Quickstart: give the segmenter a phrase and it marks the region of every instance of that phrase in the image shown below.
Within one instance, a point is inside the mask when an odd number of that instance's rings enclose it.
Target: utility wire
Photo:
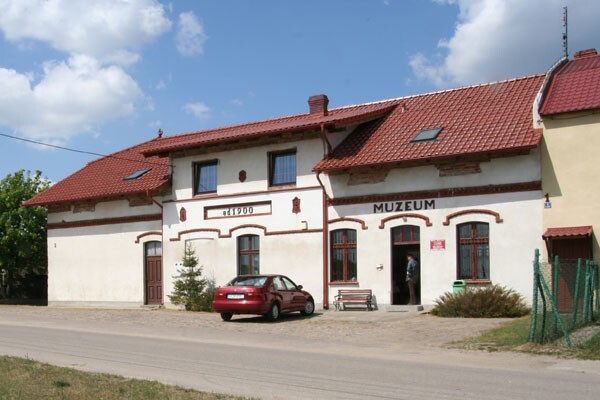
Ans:
[[[6,137],[12,139],[18,140],[34,144],[73,152],[77,153],[93,155],[101,157],[106,157],[126,161],[164,166],[166,164],[151,161],[139,160],[123,157],[112,155],[108,155],[87,151],[69,148],[65,147],[37,141],[32,140],[11,135],[0,133],[0,136]],[[174,165],[168,164],[168,165],[172,167]]]

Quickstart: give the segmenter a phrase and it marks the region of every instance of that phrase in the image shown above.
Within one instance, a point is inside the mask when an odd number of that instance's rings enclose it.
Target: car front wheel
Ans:
[[[273,303],[269,311],[266,315],[266,318],[270,321],[275,321],[279,318],[280,312],[279,304],[277,303]]]
[[[306,303],[304,308],[305,309],[301,311],[301,314],[304,316],[308,316],[313,314],[315,309],[314,302],[312,299],[308,299]]]
[[[220,314],[223,321],[230,321],[232,317],[233,314],[231,313],[222,313]]]

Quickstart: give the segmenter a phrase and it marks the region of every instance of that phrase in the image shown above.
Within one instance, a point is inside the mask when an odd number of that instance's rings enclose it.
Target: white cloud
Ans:
[[[202,25],[196,16],[193,12],[186,12],[179,15],[178,31],[176,38],[176,46],[179,53],[185,56],[194,56],[203,54],[203,47],[208,37],[205,33]]]
[[[463,85],[496,80],[535,73],[543,73],[562,56],[562,20],[563,6],[569,6],[569,30],[570,52],[591,47],[598,46],[597,39],[600,35],[600,25],[593,16],[600,15],[600,2],[591,0],[435,0],[436,4],[456,4],[459,8],[459,16],[453,36],[448,39],[440,39],[438,46],[439,52],[429,56],[422,53],[412,55],[409,62],[417,78],[429,81],[439,87]]]
[[[119,0],[85,1],[57,0],[48,1],[36,0],[0,0],[0,27],[7,40],[18,43],[28,40],[37,40],[48,43],[54,48],[64,52],[90,55],[102,61],[130,64],[138,59],[136,52],[138,48],[160,36],[171,28],[171,22],[165,16],[164,7],[155,0],[145,0],[123,1]]]
[[[197,119],[202,119],[206,118],[210,114],[211,110],[205,103],[201,102],[196,102],[194,103],[188,103],[183,106],[183,109],[187,112],[194,115]]]
[[[82,1],[60,0],[0,0],[0,28],[6,40],[13,43],[25,52],[36,50],[36,42],[42,42],[64,54],[64,59],[43,62],[43,72],[24,72],[0,67],[0,124],[11,127],[26,137],[56,143],[65,143],[69,138],[82,133],[98,135],[98,125],[106,121],[130,115],[135,112],[137,102],[148,102],[148,107],[152,107],[151,99],[146,99],[136,81],[123,69],[139,60],[141,47],[170,30],[172,23],[165,15],[165,8],[156,0],[96,0]]]
[[[23,74],[11,69],[0,68],[0,124],[13,127],[29,138],[57,143],[63,143],[76,134],[83,132],[93,132],[95,124],[134,113],[134,103],[142,93],[136,82],[118,66],[103,67],[94,58],[82,55],[70,57],[67,62],[48,62],[44,64],[43,76],[39,82],[34,82],[29,74]]]

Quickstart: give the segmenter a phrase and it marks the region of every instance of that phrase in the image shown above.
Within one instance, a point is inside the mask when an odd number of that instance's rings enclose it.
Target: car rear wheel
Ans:
[[[233,314],[231,313],[222,313],[220,314],[223,321],[230,321],[232,317]]]
[[[300,311],[303,316],[308,316],[313,314],[315,308],[313,299],[310,299],[306,302],[304,310]]]
[[[276,303],[273,303],[269,311],[266,315],[266,318],[270,321],[275,321],[279,318],[280,312],[279,304],[275,302]]]

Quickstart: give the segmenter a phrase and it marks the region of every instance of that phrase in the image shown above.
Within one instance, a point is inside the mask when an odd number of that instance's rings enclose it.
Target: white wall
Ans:
[[[420,226],[421,303],[429,306],[444,292],[452,291],[452,283],[457,277],[457,258],[456,225],[475,221],[488,223],[490,230],[490,276],[492,283],[514,289],[530,301],[532,288],[532,262],[535,249],[543,245],[541,222],[543,203],[539,200],[541,191],[493,195],[436,199],[436,209],[416,212],[430,219],[432,226],[427,226],[423,219],[411,217],[397,219],[386,222],[383,229],[379,228],[382,220],[397,213],[372,213],[373,207],[372,203],[343,206],[329,207],[330,219],[345,217],[356,218],[365,222],[367,229],[363,230],[359,223],[347,221],[330,224],[329,230],[348,228],[357,230],[357,254],[359,287],[372,289],[380,305],[390,304],[391,298],[392,257],[391,252],[391,230],[395,227],[405,225]],[[503,221],[497,224],[495,216],[477,213],[459,216],[451,219],[448,226],[443,224],[447,216],[456,211],[482,208],[498,213]],[[445,240],[445,250],[430,250],[431,240]],[[334,296],[342,286],[335,285],[330,287],[330,297]],[[383,269],[376,268],[381,264]]]
[[[218,286],[225,284],[237,274],[237,236],[249,234],[260,235],[260,273],[283,273],[312,293],[318,306],[322,300],[322,191],[311,168],[321,159],[323,145],[321,139],[311,139],[299,142],[284,143],[175,159],[174,195],[172,201],[164,202],[164,238],[163,255],[165,294],[170,294],[173,289],[173,276],[177,275],[176,266],[183,256],[185,241],[191,241],[203,268],[203,276],[214,280]],[[296,148],[297,160],[297,184],[282,188],[268,188],[268,152]],[[192,196],[193,163],[218,159],[217,195]],[[266,215],[249,215],[220,218],[205,218],[205,208],[257,203],[268,203],[271,212]],[[300,212],[292,213],[294,198],[300,199]],[[246,170],[247,178],[245,182],[239,182],[239,170]],[[183,207],[186,212],[186,221],[180,221],[180,212]],[[171,307],[166,295],[166,306]]]
[[[490,268],[491,282],[516,290],[531,302],[532,291],[532,262],[535,249],[543,247],[542,230],[543,196],[540,190],[533,191],[471,196],[462,196],[426,199],[435,201],[435,208],[409,211],[375,212],[373,203],[358,204],[328,207],[329,219],[354,218],[363,221],[368,229],[363,230],[359,223],[346,221],[330,224],[329,230],[348,228],[357,230],[358,287],[372,289],[380,306],[390,304],[392,279],[391,230],[395,227],[405,225],[420,226],[421,302],[425,305],[430,305],[445,292],[452,291],[452,283],[457,277],[457,258],[456,225],[466,222],[487,222],[490,229]],[[538,149],[527,155],[494,160],[481,164],[481,173],[447,177],[440,177],[437,169],[433,166],[391,170],[383,183],[348,185],[348,175],[336,175],[324,180],[328,193],[338,197],[434,190],[440,189],[540,181],[541,175]],[[482,213],[474,213],[451,218],[447,226],[443,224],[447,216],[460,211],[478,209],[498,213],[503,222],[498,223],[493,215]],[[423,219],[410,217],[388,221],[383,229],[378,228],[385,218],[405,213],[418,214],[428,218],[433,226],[428,227]],[[445,250],[430,250],[431,240],[445,240]],[[343,286],[331,285],[329,295],[331,299]],[[377,265],[383,265],[383,269],[378,269]]]
[[[160,235],[151,235],[143,237],[138,243],[134,243],[140,234],[161,229],[161,220],[156,221],[116,224],[60,229],[49,229],[48,234],[48,302],[50,306],[138,306],[144,304],[144,241],[161,240]],[[155,214],[161,210],[156,206],[129,207],[127,201],[115,201],[97,204],[94,212],[73,213],[69,212],[53,213],[48,214],[48,222],[53,223],[99,219],[125,216]]]

